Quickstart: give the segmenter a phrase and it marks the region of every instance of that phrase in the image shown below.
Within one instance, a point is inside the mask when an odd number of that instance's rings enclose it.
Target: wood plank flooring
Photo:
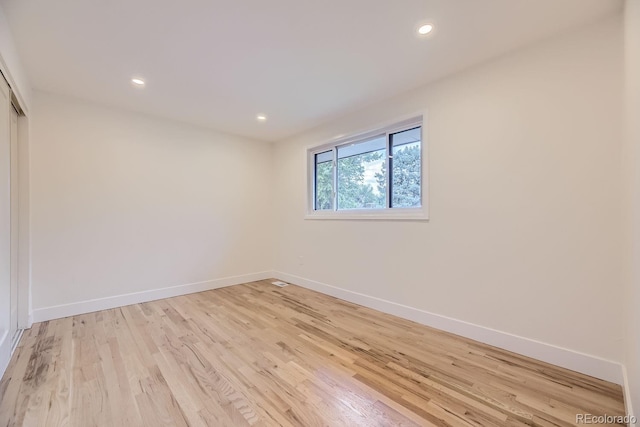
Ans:
[[[281,288],[262,281],[36,324],[24,336],[0,384],[0,427],[9,426],[401,426],[561,426],[576,425],[576,413],[624,415],[623,396],[619,386],[410,322],[292,285]]]

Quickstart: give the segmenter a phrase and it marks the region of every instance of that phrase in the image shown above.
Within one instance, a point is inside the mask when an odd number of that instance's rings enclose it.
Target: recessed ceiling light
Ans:
[[[262,114],[258,114],[256,117],[257,120],[261,122],[263,122],[267,120],[267,119],[266,115]]]
[[[135,86],[144,86],[145,84],[144,80],[137,78],[132,78],[131,81]]]
[[[418,30],[417,30],[420,35],[426,35],[432,32],[433,30],[433,25],[431,24],[424,24],[419,27]]]

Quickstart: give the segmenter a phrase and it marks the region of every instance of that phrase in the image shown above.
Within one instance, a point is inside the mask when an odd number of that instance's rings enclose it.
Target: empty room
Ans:
[[[325,2],[238,0],[0,0],[0,427],[25,426],[520,426],[637,425],[640,408],[640,0],[330,0]]]

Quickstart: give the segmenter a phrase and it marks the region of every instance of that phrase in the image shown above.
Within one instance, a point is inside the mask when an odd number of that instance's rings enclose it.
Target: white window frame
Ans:
[[[307,190],[305,219],[314,220],[400,220],[425,221],[429,220],[428,211],[429,202],[428,181],[428,148],[426,126],[426,111],[405,118],[397,119],[387,124],[377,126],[374,129],[334,138],[330,141],[319,145],[308,147],[306,151],[307,171]],[[336,174],[335,155],[339,146],[355,143],[377,136],[386,135],[387,143],[387,155],[389,148],[389,135],[398,132],[419,126],[421,129],[421,207],[411,208],[391,208],[387,207],[378,209],[350,209],[340,210],[336,209],[337,195],[334,190],[334,210],[315,210],[315,155],[332,149],[334,153],[334,186],[337,179]],[[391,196],[387,193],[387,200]]]

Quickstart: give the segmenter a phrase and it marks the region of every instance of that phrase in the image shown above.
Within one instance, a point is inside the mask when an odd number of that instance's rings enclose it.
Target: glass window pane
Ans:
[[[386,136],[382,135],[365,141],[344,146],[338,147],[337,178],[337,189],[338,209],[377,209],[386,207]]]
[[[332,165],[333,161],[333,151],[331,151],[315,154],[315,210],[333,210],[333,169]]]
[[[396,133],[390,135],[392,152],[391,173],[391,207],[401,208],[404,207],[421,207],[421,126],[416,128]]]

